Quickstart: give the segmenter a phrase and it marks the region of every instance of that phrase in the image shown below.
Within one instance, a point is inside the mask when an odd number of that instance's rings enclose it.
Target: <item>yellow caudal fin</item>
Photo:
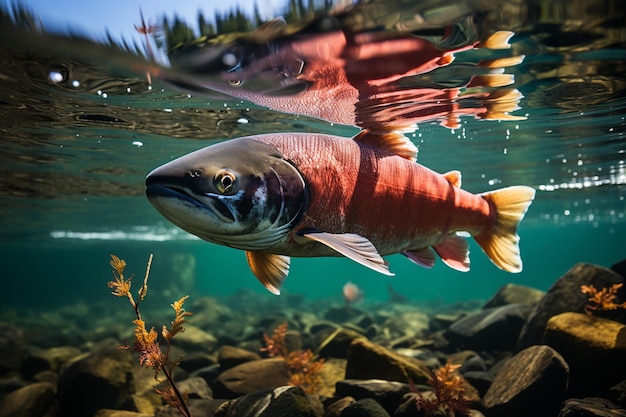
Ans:
[[[535,196],[535,189],[525,186],[513,186],[482,194],[482,196],[496,208],[496,223],[493,229],[474,236],[475,239],[494,264],[505,271],[516,273],[522,271],[522,262],[519,247],[519,237],[517,233],[518,226]]]

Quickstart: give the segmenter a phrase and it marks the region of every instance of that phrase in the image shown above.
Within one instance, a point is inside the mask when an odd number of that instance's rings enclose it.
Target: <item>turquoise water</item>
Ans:
[[[265,297],[272,298],[248,270],[243,252],[200,241],[171,225],[157,213],[144,197],[144,177],[149,171],[175,157],[218,141],[251,134],[287,131],[313,131],[351,137],[358,128],[271,110],[239,98],[211,97],[178,89],[157,78],[149,85],[144,74],[145,60],[135,54],[91,41],[24,28],[5,16],[0,34],[0,130],[3,140],[0,170],[0,258],[3,286],[0,303],[5,308],[48,308],[75,301],[92,302],[110,297],[106,284],[110,279],[109,255],[114,253],[128,262],[128,270],[142,277],[149,253],[155,254],[150,280],[152,289],[174,299],[184,294],[226,296],[247,288]],[[422,269],[396,254],[388,259],[395,278],[384,277],[344,258],[294,259],[283,292],[342,302],[341,287],[349,280],[363,288],[366,301],[386,301],[389,297],[388,284],[413,302],[428,305],[486,299],[507,282],[546,289],[577,261],[607,266],[626,258],[626,97],[626,32],[623,8],[618,2],[601,3],[529,2],[506,18],[492,10],[480,10],[488,30],[514,30],[510,55],[525,55],[524,62],[505,70],[515,76],[514,86],[523,96],[513,112],[521,120],[482,120],[461,114],[459,128],[442,127],[438,119],[423,119],[409,136],[419,149],[418,162],[442,173],[456,168],[463,173],[463,188],[475,193],[521,183],[536,188],[538,194],[519,230],[524,271],[513,275],[496,269],[473,241],[470,248],[472,264],[470,273],[455,272],[439,261],[432,270]],[[456,60],[472,60],[474,51],[460,53]],[[395,2],[395,7],[420,6],[420,2]]]

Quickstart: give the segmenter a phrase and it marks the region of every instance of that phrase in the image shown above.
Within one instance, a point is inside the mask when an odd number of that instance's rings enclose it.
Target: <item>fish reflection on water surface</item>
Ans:
[[[480,119],[503,120],[518,120],[523,118],[511,115],[522,96],[517,89],[509,87],[514,81],[513,75],[504,73],[505,68],[519,64],[524,57],[505,54],[481,60],[455,62],[455,54],[472,49],[507,50],[510,46],[508,42],[513,33],[508,31],[480,34],[474,17],[464,17],[456,22],[439,28],[440,36],[422,36],[393,30],[374,30],[357,32],[341,27],[333,16],[325,16],[294,32],[280,18],[268,23],[248,34],[219,42],[215,39],[180,46],[169,53],[170,65],[178,72],[161,74],[161,80],[175,87],[197,94],[213,94],[219,92],[247,100],[274,110],[320,118],[331,122],[378,130],[412,126],[421,122],[437,120],[447,127],[459,127],[459,116],[472,116]]]

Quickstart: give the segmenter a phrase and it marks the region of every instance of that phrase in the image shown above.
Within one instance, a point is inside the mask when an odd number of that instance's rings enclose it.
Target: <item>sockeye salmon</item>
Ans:
[[[438,41],[403,32],[384,30],[356,31],[338,28],[320,31],[310,28],[292,33],[284,21],[276,18],[245,36],[221,42],[216,39],[171,50],[168,58],[175,71],[164,70],[154,74],[166,85],[195,94],[214,96],[216,92],[243,99],[287,114],[300,114],[380,132],[413,125],[422,122],[437,120],[447,127],[459,128],[459,116],[471,116],[482,119],[517,120],[521,118],[508,113],[517,110],[522,94],[514,88],[502,88],[514,83],[513,75],[504,73],[504,68],[520,63],[524,57],[518,56],[485,60],[472,64],[465,62],[452,67],[456,53],[474,48],[507,49],[513,32],[500,31],[485,37],[480,35],[473,18],[463,18],[454,24],[445,26],[445,37]]]
[[[252,272],[269,291],[278,295],[289,270],[291,257],[345,256],[380,273],[392,275],[383,256],[400,252],[417,264],[429,268],[435,264],[436,254],[449,266],[460,271],[469,271],[468,241],[456,232],[467,232],[474,238],[493,263],[505,271],[519,272],[522,268],[517,227],[535,196],[535,189],[525,186],[514,186],[480,194],[473,194],[462,189],[459,171],[439,174],[415,162],[417,149],[404,135],[396,133],[378,135],[364,131],[351,139],[321,134],[287,133],[259,135],[230,140],[200,149],[157,168],[146,177],[148,199],[164,217],[184,230],[210,242],[244,250]]]

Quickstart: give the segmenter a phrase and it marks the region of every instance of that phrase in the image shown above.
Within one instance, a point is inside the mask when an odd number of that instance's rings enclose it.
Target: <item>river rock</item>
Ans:
[[[590,397],[588,398],[575,398],[569,399],[564,402],[563,406],[558,415],[558,417],[626,417],[626,410],[620,408],[607,399]]]
[[[341,413],[340,417],[389,417],[390,415],[381,405],[374,400],[370,398],[366,398],[357,401],[351,404],[344,409]]]
[[[97,410],[108,408],[114,409],[120,407],[126,398],[133,393],[134,389],[132,367],[132,357],[129,351],[114,350],[109,352],[97,352],[77,358],[63,367],[60,372],[58,387],[59,409],[59,415],[66,417],[77,417],[92,416]]]
[[[621,276],[625,279],[626,279],[626,259],[624,259],[611,265],[610,269],[615,272]]]
[[[625,281],[622,277],[613,271],[603,267],[586,263],[580,263],[575,265],[554,283],[539,303],[533,308],[527,321],[523,327],[517,345],[518,351],[531,345],[541,343],[546,325],[549,319],[558,314],[566,312],[584,312],[584,308],[588,301],[588,297],[581,292],[581,285],[592,285],[599,289]],[[616,314],[609,312],[603,312],[599,315],[610,314]]]
[[[416,393],[412,392],[404,394],[400,401],[400,403],[393,415],[393,417],[414,417],[421,416],[421,414],[418,414],[416,403],[418,397]]]
[[[261,359],[259,354],[252,352],[248,350],[228,345],[220,347],[218,351],[218,362],[221,368],[225,370],[246,362],[257,360]]]
[[[425,332],[429,329],[429,317],[424,313],[417,311],[407,311],[390,317],[384,322],[382,327],[386,329],[390,333],[392,338],[405,337],[421,337],[425,336]]]
[[[553,317],[547,323],[544,338],[544,343],[552,347],[560,353],[570,366],[570,391],[575,396],[603,395],[608,393],[609,389],[624,379],[626,375],[626,325],[608,319],[577,313],[564,313]]]
[[[611,388],[611,398],[615,400],[615,402],[621,406],[621,407],[626,408],[626,378],[619,383],[612,387]]]
[[[26,354],[24,337],[23,332],[20,328],[4,324],[0,324],[0,374],[8,370],[15,370],[21,367],[22,361]]]
[[[349,346],[346,370],[346,379],[380,379],[407,383],[411,378],[416,384],[425,383],[428,379],[428,373],[426,364],[422,361],[404,356],[381,346],[366,339],[357,339]]]
[[[336,383],[341,380],[345,379],[346,359],[330,358],[331,359],[326,359],[319,374],[321,381],[320,386],[317,393],[324,397],[330,397],[334,396]]]
[[[520,304],[532,306],[541,300],[545,294],[545,292],[534,288],[515,284],[507,284],[502,287],[487,301],[483,307],[485,309],[512,304]]]
[[[389,414],[392,414],[398,407],[403,396],[410,391],[409,384],[400,382],[377,379],[360,380],[354,379],[347,379],[336,383],[336,396],[341,397],[351,397],[357,400],[368,398],[372,399],[379,403]]]
[[[357,401],[353,398],[349,396],[345,397],[342,397],[333,402],[329,405],[326,406],[325,411],[323,417],[340,417],[342,411],[350,405]]]
[[[224,398],[228,399],[262,390],[271,389],[288,384],[290,378],[285,361],[281,358],[270,358],[254,361],[246,362],[229,369],[220,374],[216,382],[214,389],[214,394],[216,398]]]
[[[511,304],[502,306],[485,309],[465,317],[452,324],[444,334],[447,339],[463,348],[479,350],[514,350],[520,331],[530,312],[530,306],[519,304]]]
[[[548,346],[536,345],[523,350],[511,358],[501,367],[484,397],[483,402],[486,414],[491,417],[518,417],[555,415],[564,399],[567,389],[569,368],[567,364],[558,352]]]
[[[315,410],[304,393],[301,388],[290,386],[282,386],[274,388],[260,391],[248,394],[238,398],[228,401],[216,410],[214,417],[277,417],[281,416],[290,417],[319,417],[320,415]]]
[[[101,409],[92,417],[153,417],[153,415],[131,411],[124,410],[110,409]]]
[[[341,328],[332,330],[328,329],[321,332],[315,336],[319,344],[317,351],[319,356],[323,358],[340,358],[345,359],[348,355],[348,350],[354,340],[365,338],[362,334],[350,329]]]
[[[202,352],[194,352],[189,354],[185,354],[179,361],[179,367],[187,373],[191,373],[200,369],[216,364],[217,359],[214,355],[210,355],[206,353]]]
[[[74,358],[82,354],[81,350],[72,346],[61,346],[45,349],[30,349],[29,355],[23,359],[22,372],[27,375],[32,376],[42,371],[49,370],[57,372],[62,365]]]
[[[181,393],[185,393],[191,399],[213,399],[213,393],[211,389],[207,383],[203,378],[199,377],[192,377],[181,381],[177,383],[178,388]]]
[[[0,404],[0,417],[51,417],[55,416],[56,406],[56,387],[49,383],[43,382],[27,385],[8,394]]]
[[[228,400],[215,400],[191,398],[186,401],[187,407],[192,417],[213,417],[217,409]],[[180,411],[176,408],[165,404],[154,413],[154,417],[181,417],[182,415]]]
[[[361,310],[348,306],[338,307],[334,306],[327,309],[323,316],[323,319],[337,323],[343,323],[356,318],[364,314]]]
[[[211,334],[193,325],[186,325],[184,331],[177,334],[172,340],[172,345],[180,348],[187,352],[199,351],[202,352],[212,351],[217,344],[217,338]]]

